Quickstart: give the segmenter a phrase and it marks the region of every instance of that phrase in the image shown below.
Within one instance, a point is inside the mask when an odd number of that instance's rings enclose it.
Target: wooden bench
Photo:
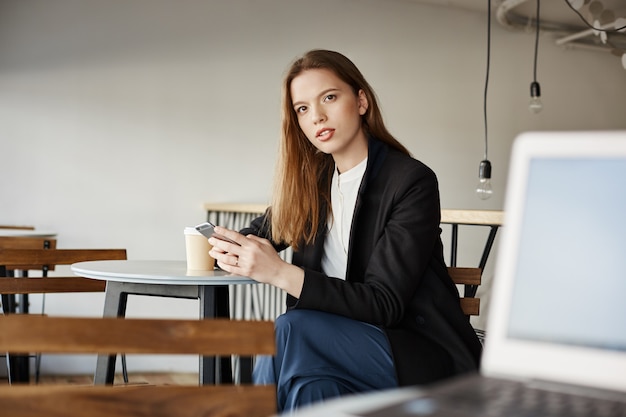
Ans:
[[[272,355],[276,352],[273,322],[265,321],[195,320],[51,317],[28,315],[8,315],[0,318],[0,350],[17,353],[32,352],[52,353],[149,354],[241,355],[246,356],[261,354]],[[177,385],[145,386],[12,385],[0,387],[0,402],[4,414],[14,417],[49,416],[78,417],[88,415],[92,417],[147,417],[176,416],[265,417],[276,413],[276,394],[274,385],[256,386],[252,385],[184,386]]]

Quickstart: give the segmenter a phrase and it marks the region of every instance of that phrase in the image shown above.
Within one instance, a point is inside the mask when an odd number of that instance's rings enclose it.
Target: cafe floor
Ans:
[[[129,373],[129,384],[136,385],[141,385],[145,384],[152,385],[198,385],[198,373]],[[65,384],[76,385],[93,385],[93,374],[91,375],[41,375],[39,384],[57,384],[61,385]],[[115,384],[123,384],[123,379],[121,373],[115,377]],[[8,380],[5,377],[0,379],[0,385],[8,384]]]

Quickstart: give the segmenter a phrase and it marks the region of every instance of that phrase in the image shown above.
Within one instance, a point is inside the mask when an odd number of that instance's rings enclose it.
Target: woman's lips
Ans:
[[[321,141],[326,141],[330,139],[334,135],[335,129],[325,128],[317,131],[316,136],[317,139]]]

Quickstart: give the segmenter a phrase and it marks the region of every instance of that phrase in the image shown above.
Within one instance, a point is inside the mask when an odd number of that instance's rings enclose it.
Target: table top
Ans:
[[[476,225],[497,226],[503,226],[504,212],[500,210],[479,210],[457,209],[441,209],[441,223],[448,224]]]
[[[150,284],[187,285],[220,285],[243,284],[252,284],[257,282],[248,277],[233,275],[221,270],[205,271],[187,270],[186,261],[142,260],[109,260],[107,261],[91,261],[75,263],[71,265],[72,272],[79,276],[95,279],[119,282]]]
[[[25,229],[4,229],[0,228],[0,237],[34,237],[49,238],[53,238],[57,236],[55,232],[35,230]]]

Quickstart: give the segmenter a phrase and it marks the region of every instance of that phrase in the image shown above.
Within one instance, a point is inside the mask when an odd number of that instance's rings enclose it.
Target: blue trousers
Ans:
[[[347,318],[323,312],[310,310],[291,310],[275,319],[277,350],[276,356],[262,356],[257,359],[253,374],[254,384],[275,384],[277,388],[277,407],[279,412],[293,410],[304,405],[345,394],[392,388],[398,386],[389,343],[384,332],[376,326]]]

